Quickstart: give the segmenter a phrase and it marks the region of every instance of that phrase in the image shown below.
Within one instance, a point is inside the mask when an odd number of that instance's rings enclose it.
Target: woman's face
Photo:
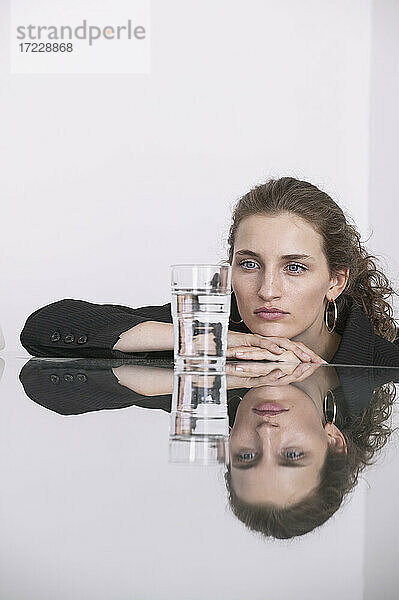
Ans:
[[[343,435],[335,426],[329,423],[323,426],[321,410],[311,398],[302,390],[294,385],[286,386],[264,386],[251,389],[239,405],[229,441],[231,476],[232,485],[238,497],[251,504],[271,503],[283,506],[296,503],[306,496],[318,485],[320,471],[324,463],[329,445],[333,445],[337,451],[346,447]],[[279,405],[284,412],[272,414],[261,411],[262,405],[270,408],[272,404]]]
[[[307,221],[290,213],[284,213],[276,216],[252,215],[242,220],[237,230],[232,265],[232,285],[241,317],[252,332],[267,336],[277,336],[292,339],[305,332],[319,335],[323,322],[325,297],[336,281],[330,278],[327,262],[322,247],[322,238]],[[255,313],[261,307],[281,309],[286,314]]]

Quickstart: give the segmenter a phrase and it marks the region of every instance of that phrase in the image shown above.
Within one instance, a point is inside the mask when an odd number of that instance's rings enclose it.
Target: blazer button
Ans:
[[[74,380],[74,379],[73,375],[69,374],[64,374],[63,377],[64,380],[68,382],[70,382]]]
[[[58,384],[60,380],[59,376],[55,374],[51,374],[50,377],[50,381],[55,384]]]
[[[75,338],[73,334],[67,334],[64,339],[64,342],[67,343],[71,343],[73,342]]]
[[[86,382],[87,380],[87,376],[83,373],[79,373],[76,375],[76,379],[81,382]]]
[[[59,332],[54,332],[51,336],[50,338],[51,342],[58,342],[60,340],[61,336]]]
[[[88,340],[88,336],[86,335],[82,335],[77,339],[77,343],[79,344],[83,344],[87,342]]]

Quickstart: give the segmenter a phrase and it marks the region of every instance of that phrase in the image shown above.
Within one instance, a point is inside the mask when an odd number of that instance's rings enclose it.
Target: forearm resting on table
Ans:
[[[113,347],[113,350],[118,350],[124,352],[141,352],[163,350],[173,350],[174,345],[173,330],[173,324],[154,321],[148,321],[138,324],[121,334],[119,339]]]

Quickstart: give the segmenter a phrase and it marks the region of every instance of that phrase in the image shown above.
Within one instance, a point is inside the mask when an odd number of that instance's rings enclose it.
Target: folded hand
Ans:
[[[302,342],[295,342],[287,338],[270,336],[264,336],[257,334],[235,332],[229,331],[226,358],[236,358],[248,360],[266,360],[290,362],[309,362],[321,364],[327,364],[324,360],[307,347]]]

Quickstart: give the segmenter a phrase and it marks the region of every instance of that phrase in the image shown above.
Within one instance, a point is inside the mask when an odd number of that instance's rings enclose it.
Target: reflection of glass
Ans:
[[[170,434],[169,457],[170,462],[197,464],[211,464],[224,463],[228,457],[227,448],[229,426],[227,406],[226,376],[208,372],[187,373],[175,371],[172,401],[172,409],[170,421]]]
[[[188,264],[186,265],[171,265],[172,314],[174,327],[174,355],[175,365],[179,370],[212,369],[218,371],[226,364],[227,337],[231,298],[231,268],[229,264],[221,265],[199,264]]]

